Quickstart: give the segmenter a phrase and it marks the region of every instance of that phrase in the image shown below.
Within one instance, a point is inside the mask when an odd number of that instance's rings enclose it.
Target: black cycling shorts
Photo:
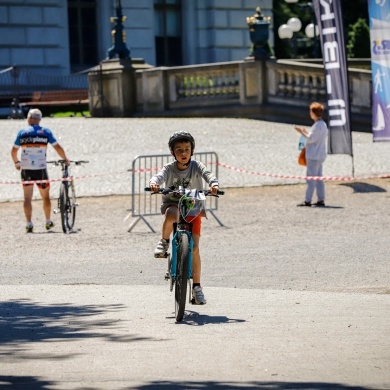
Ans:
[[[46,180],[48,180],[48,174],[46,169],[41,169],[39,170],[21,170],[21,178],[22,182],[25,181]],[[44,182],[46,183],[36,183],[38,187],[42,188],[43,189],[50,187],[50,183],[48,182]],[[25,186],[33,185],[33,183],[29,184],[22,184]]]

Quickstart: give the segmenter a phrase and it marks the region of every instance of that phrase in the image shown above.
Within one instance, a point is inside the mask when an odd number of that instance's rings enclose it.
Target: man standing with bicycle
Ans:
[[[64,150],[57,142],[50,129],[40,126],[40,122],[42,118],[42,112],[38,109],[30,109],[27,116],[28,127],[19,131],[11,151],[11,155],[16,169],[21,171],[21,178],[22,182],[29,181],[48,180],[48,176],[46,166],[46,161],[47,145],[50,143],[62,159],[69,163]],[[24,201],[24,211],[26,219],[26,233],[33,233],[32,212],[32,202],[34,183],[23,183]],[[54,225],[50,218],[51,211],[50,190],[50,182],[37,183],[43,202],[43,208],[46,220],[46,230],[50,230]],[[18,159],[18,151],[21,147],[21,160]]]

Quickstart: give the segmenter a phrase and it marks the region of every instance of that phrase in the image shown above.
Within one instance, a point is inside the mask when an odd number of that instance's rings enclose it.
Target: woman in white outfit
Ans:
[[[305,128],[294,126],[295,130],[302,134],[306,139],[306,152],[307,176],[316,176],[321,177],[323,174],[323,164],[327,155],[326,145],[328,133],[328,128],[322,117],[324,110],[324,106],[317,102],[313,102],[310,106],[310,116],[314,123],[308,132]],[[323,180],[307,180],[307,188],[304,201],[296,206],[311,206],[314,190],[316,190],[317,202],[313,205],[325,207],[325,188]]]

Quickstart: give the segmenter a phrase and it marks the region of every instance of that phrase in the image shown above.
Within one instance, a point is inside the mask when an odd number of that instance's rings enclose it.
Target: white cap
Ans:
[[[30,109],[28,113],[27,118],[31,118],[39,120],[43,119],[42,118],[42,112],[38,109],[34,108],[36,109]]]

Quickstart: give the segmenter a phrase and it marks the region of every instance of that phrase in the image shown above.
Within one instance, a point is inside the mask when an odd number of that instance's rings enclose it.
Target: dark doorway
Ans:
[[[71,72],[78,72],[89,68],[96,65],[98,61],[97,24],[96,19],[96,10],[97,4],[96,0],[68,0],[68,16],[69,36],[70,54]]]
[[[154,0],[155,18],[154,24],[155,32],[156,60],[156,66],[178,66],[183,64],[182,55],[182,45],[181,6],[181,0]]]

